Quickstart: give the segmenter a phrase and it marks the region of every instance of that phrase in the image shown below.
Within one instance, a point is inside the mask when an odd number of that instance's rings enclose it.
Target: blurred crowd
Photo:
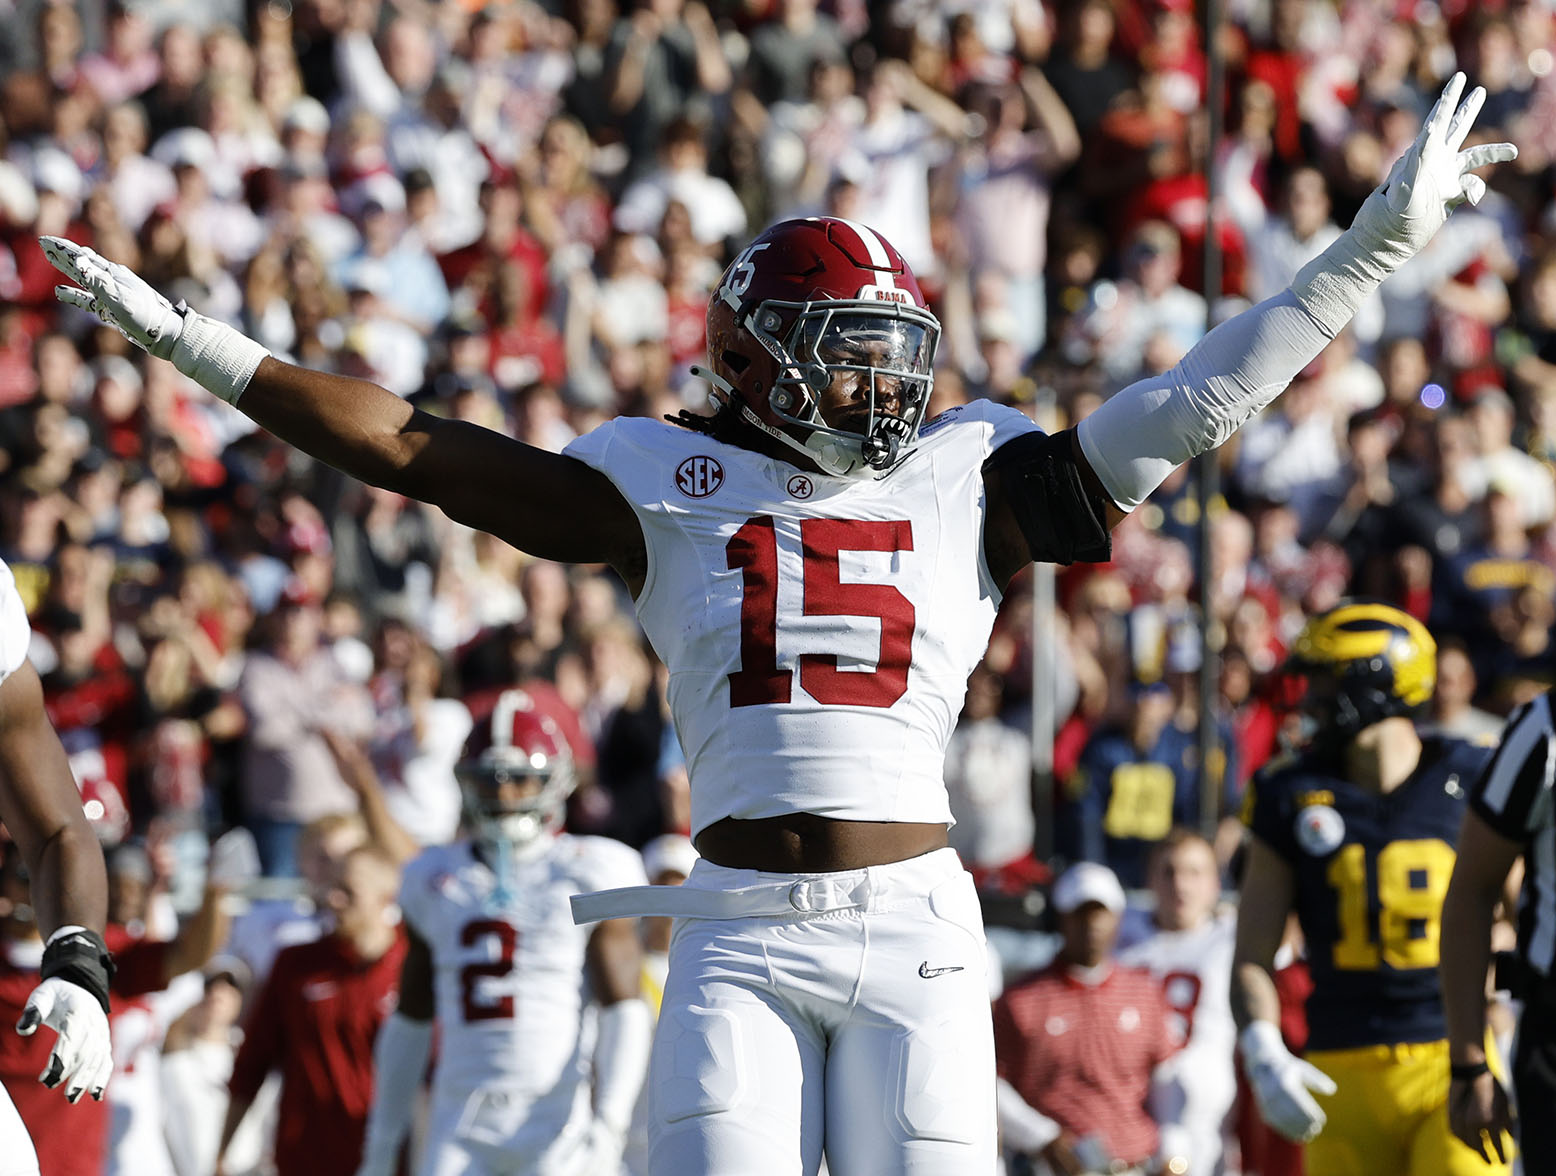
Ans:
[[[1278,290],[1332,239],[1409,143],[1442,79],[1459,67],[1490,94],[1475,137],[1516,141],[1521,152],[1269,410],[1220,452],[1223,491],[1211,504],[1213,637],[1221,656],[1219,713],[1198,714],[1194,485],[1181,471],[1116,533],[1112,563],[1061,574],[1055,810],[1035,813],[1030,797],[1031,594],[1012,590],[951,749],[954,843],[990,893],[1018,896],[1050,872],[1031,852],[1037,822],[1053,822],[1058,857],[1106,862],[1128,888],[1146,885],[1149,850],[1175,826],[1200,824],[1198,725],[1219,725],[1217,863],[1231,860],[1240,793],[1290,723],[1279,663],[1302,618],[1351,593],[1383,598],[1426,620],[1443,645],[1435,723],[1459,735],[1493,734],[1509,708],[1550,682],[1556,589],[1556,55],[1550,0],[1232,0],[1215,48],[1226,68],[1225,136],[1211,143],[1203,14],[1190,0],[387,0],[3,0],[0,4],[0,548],[29,606],[48,704],[103,840],[190,924],[201,909],[209,841],[244,826],[268,879],[296,877],[339,815],[366,809],[422,845],[449,840],[460,821],[453,763],[501,688],[521,684],[559,719],[583,772],[568,826],[640,846],[689,822],[684,765],[665,711],[662,674],[612,573],[535,561],[420,504],[351,481],[289,449],[88,315],[58,306],[37,234],[70,236],[299,363],[373,379],[429,412],[479,422],[553,451],[613,415],[703,410],[704,309],[721,270],[747,239],[777,218],[826,212],[870,223],[910,260],[945,327],[932,411],[989,396],[1061,429],[1135,377],[1168,369],[1213,323]],[[1204,288],[1207,199],[1214,190],[1221,285]]]

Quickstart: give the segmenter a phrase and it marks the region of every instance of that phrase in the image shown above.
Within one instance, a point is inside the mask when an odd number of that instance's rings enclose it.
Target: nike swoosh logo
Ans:
[[[930,979],[949,973],[965,970],[963,966],[950,966],[934,968],[930,968],[926,960],[919,967],[918,974],[921,978]]]

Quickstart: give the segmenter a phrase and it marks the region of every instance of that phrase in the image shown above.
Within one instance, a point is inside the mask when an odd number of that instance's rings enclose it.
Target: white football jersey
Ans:
[[[755,819],[802,811],[840,819],[951,823],[941,766],[969,675],[984,654],[1001,595],[985,564],[983,462],[998,446],[1036,426],[1014,410],[981,400],[937,416],[905,459],[881,478],[827,477],[659,420],[619,418],[574,441],[565,451],[608,475],[638,515],[648,550],[647,578],[636,604],[641,624],[669,673],[668,702],[689,769],[693,834],[724,817]]]
[[[27,656],[31,638],[31,631],[24,604],[17,589],[13,574],[4,561],[0,559],[0,682],[21,667]]]
[[[1237,1091],[1233,1059],[1237,1037],[1229,996],[1236,927],[1236,914],[1223,911],[1198,928],[1180,932],[1156,930],[1120,952],[1121,964],[1147,969],[1161,980],[1167,1002],[1180,1019],[1186,1047],[1161,1066],[1151,1108],[1159,1122],[1180,1124],[1193,1142],[1188,1151],[1192,1176],[1220,1173],[1228,1120]]]
[[[433,1078],[434,1098],[453,1098],[488,1087],[501,1087],[525,1128],[551,1140],[572,1115],[576,1100],[588,1101],[589,1045],[581,1031],[589,995],[583,967],[591,926],[574,925],[568,900],[574,893],[646,883],[640,857],[633,849],[609,839],[561,834],[542,857],[514,863],[505,904],[494,874],[467,841],[426,849],[405,868],[399,901],[408,926],[428,944],[433,962],[435,1006],[440,1034],[439,1056]]]

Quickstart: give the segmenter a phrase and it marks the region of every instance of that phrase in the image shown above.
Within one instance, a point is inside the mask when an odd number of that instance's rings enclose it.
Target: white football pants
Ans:
[[[39,1167],[31,1137],[6,1090],[0,1087],[0,1176],[38,1176]]]
[[[772,886],[789,913],[731,918],[683,918],[677,921],[649,1077],[649,1176],[816,1176],[824,1149],[832,1176],[982,1176],[995,1170],[994,1056],[981,915],[973,884],[953,850],[944,849],[908,861],[851,872],[797,875],[728,869],[700,859],[684,886],[753,896]]]

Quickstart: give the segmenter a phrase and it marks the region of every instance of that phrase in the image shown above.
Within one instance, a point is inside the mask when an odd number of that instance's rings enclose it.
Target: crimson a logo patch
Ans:
[[[696,499],[705,498],[716,492],[723,485],[724,475],[721,464],[714,458],[706,455],[694,455],[683,460],[678,466],[675,473],[675,483],[680,492],[688,497]]]
[[[802,474],[796,474],[787,481],[787,490],[790,496],[800,499],[808,499],[814,491],[814,485],[810,478]]]

